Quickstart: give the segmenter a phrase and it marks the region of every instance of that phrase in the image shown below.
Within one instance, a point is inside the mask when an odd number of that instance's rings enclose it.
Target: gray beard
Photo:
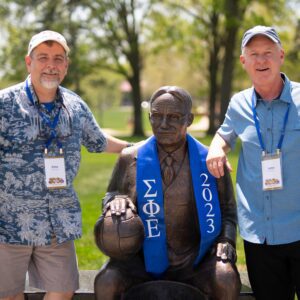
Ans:
[[[56,89],[59,85],[60,84],[59,80],[49,80],[41,79],[41,84],[44,88],[49,89]]]

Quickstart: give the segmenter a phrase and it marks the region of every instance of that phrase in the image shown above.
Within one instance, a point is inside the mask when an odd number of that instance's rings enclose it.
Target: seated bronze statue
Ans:
[[[187,91],[175,86],[165,86],[157,90],[151,97],[149,118],[154,135],[145,141],[123,150],[115,166],[106,195],[103,200],[103,213],[95,225],[95,239],[99,248],[110,258],[95,277],[95,293],[97,299],[106,300],[121,299],[130,288],[142,283],[155,280],[175,281],[191,285],[199,289],[211,299],[238,299],[241,284],[236,265],[236,206],[230,174],[228,172],[220,179],[213,178],[207,170],[205,160],[208,149],[187,133],[187,128],[192,124],[194,117],[191,112],[192,100]]]

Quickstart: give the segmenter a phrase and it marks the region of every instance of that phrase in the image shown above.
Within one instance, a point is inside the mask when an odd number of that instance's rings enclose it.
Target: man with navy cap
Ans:
[[[218,178],[224,175],[224,168],[232,169],[225,155],[234,147],[237,137],[241,142],[241,148],[237,173],[236,186],[238,206],[238,214],[240,233],[244,241],[247,268],[251,285],[255,295],[256,299],[293,299],[296,291],[299,300],[300,294],[300,196],[299,176],[296,171],[300,169],[299,151],[300,145],[300,84],[292,81],[284,74],[280,70],[284,60],[284,53],[279,36],[274,28],[263,26],[256,26],[246,31],[242,39],[240,61],[249,76],[253,86],[234,95],[231,100],[224,121],[213,139],[207,158],[207,167],[212,174]]]
[[[126,142],[104,134],[97,123],[86,103],[76,94],[60,86],[67,73],[69,61],[68,56],[70,50],[64,37],[56,32],[47,30],[34,35],[29,44],[25,61],[29,76],[21,83],[0,91],[0,234],[0,299],[22,300],[26,274],[28,270],[30,286],[46,290],[46,300],[58,300],[71,299],[74,291],[79,288],[77,263],[73,240],[81,237],[81,213],[79,200],[73,187],[73,181],[79,169],[81,144],[91,152],[119,152],[127,146]]]

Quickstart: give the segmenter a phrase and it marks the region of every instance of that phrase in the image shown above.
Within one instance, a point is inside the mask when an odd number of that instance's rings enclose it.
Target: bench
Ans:
[[[73,300],[95,300],[93,286],[95,277],[98,271],[94,270],[80,270],[80,289],[76,291]],[[253,300],[255,299],[251,290],[247,274],[247,272],[240,272],[242,284],[242,288],[241,290],[239,300]],[[25,300],[43,300],[44,292],[40,290],[28,287],[28,283],[27,282],[25,292]]]

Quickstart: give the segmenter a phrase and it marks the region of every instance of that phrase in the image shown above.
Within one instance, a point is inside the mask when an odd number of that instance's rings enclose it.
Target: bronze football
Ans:
[[[106,255],[113,258],[122,260],[126,259],[135,254],[140,250],[144,239],[144,227],[142,221],[139,216],[135,213],[129,208],[127,208],[125,213],[120,216],[111,215],[110,209],[106,212],[105,216],[101,216],[96,223],[94,231],[96,243],[99,249]]]

